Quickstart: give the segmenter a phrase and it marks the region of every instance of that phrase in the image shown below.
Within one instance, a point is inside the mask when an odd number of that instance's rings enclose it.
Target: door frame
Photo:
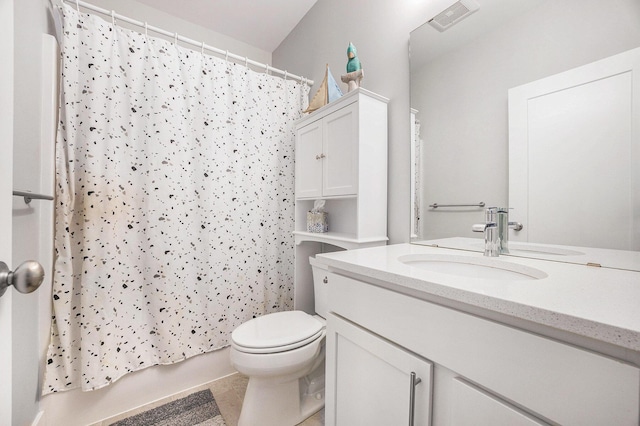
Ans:
[[[13,26],[14,8],[14,0],[0,0],[0,51],[4,59],[0,62],[0,119],[0,260],[12,267],[12,228],[13,132],[14,36]],[[10,288],[5,293],[0,299],[0,378],[0,424],[12,424],[12,364],[12,302],[13,292]]]

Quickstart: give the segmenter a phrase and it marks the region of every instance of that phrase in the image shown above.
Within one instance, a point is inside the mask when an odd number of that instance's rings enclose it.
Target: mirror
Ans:
[[[483,250],[482,235],[471,231],[472,224],[484,222],[484,206],[510,207],[510,174],[510,137],[509,94],[510,90],[640,47],[640,3],[636,0],[616,0],[614,5],[610,2],[593,0],[474,0],[480,8],[441,32],[427,22],[412,32],[410,38],[412,134],[412,242],[469,250]],[[611,247],[599,240],[575,242],[569,238],[564,242],[560,231],[553,240],[531,236],[522,239],[516,231],[510,231],[511,254],[549,260],[598,264],[626,269],[640,270],[640,250],[637,245],[640,220],[638,195],[630,195],[633,241],[625,247]],[[567,174],[560,158],[553,162],[539,161],[535,163],[548,169],[526,171],[532,181],[524,183],[525,188],[540,182],[536,176],[555,174],[551,182],[563,181]],[[613,205],[609,199],[600,204],[598,197],[608,191],[599,186],[590,192],[594,200],[589,206],[598,205],[612,212],[630,207]],[[529,231],[529,223],[536,223],[538,228],[546,226],[536,209],[522,213],[525,228]],[[468,0],[438,0],[433,16],[450,6],[465,6]],[[636,156],[639,148],[638,119],[632,117],[631,144]],[[570,222],[573,217],[559,209],[550,216],[559,222]],[[510,220],[519,222],[518,209],[510,211]],[[577,151],[570,161],[575,163],[585,157]],[[628,192],[638,194],[639,187],[631,185]],[[619,167],[613,166],[608,173],[617,173]],[[595,226],[616,226],[614,222]],[[636,181],[639,173],[631,171]]]

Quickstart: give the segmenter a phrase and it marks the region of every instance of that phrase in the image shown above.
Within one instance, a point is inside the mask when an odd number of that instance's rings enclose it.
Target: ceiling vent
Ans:
[[[428,21],[431,26],[442,32],[470,15],[479,9],[479,4],[473,0],[459,0]]]

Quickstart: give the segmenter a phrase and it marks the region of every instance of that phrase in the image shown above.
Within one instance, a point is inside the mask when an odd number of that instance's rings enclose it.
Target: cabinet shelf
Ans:
[[[317,233],[302,231],[294,231],[293,233],[295,237],[295,244],[298,245],[306,241],[326,243],[347,249],[361,248],[371,246],[376,246],[381,244],[385,244],[388,240],[386,236],[363,238],[357,238],[355,234],[335,232]]]

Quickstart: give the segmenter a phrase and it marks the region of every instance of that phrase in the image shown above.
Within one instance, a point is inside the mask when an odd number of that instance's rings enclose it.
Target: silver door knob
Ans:
[[[2,296],[8,286],[13,285],[20,293],[30,293],[36,290],[42,283],[45,275],[43,267],[37,261],[26,261],[21,264],[12,272],[4,262],[0,262],[0,296]]]

